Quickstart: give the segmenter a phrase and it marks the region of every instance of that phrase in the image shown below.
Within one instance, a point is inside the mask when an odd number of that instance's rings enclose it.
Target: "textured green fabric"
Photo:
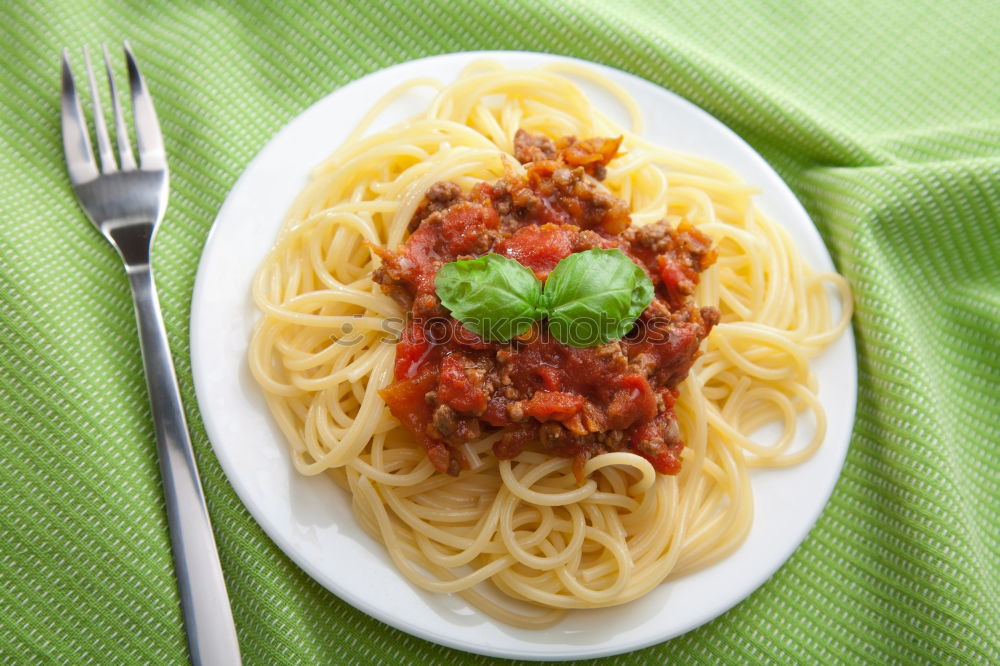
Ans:
[[[418,640],[372,620],[321,588],[287,559],[252,520],[227,482],[214,456],[198,415],[189,366],[189,305],[199,254],[214,217],[235,179],[272,134],[317,99],[358,76],[411,58],[452,51],[500,48],[545,51],[590,59],[640,75],[691,99],[740,133],[777,168],[809,210],[855,294],[861,392],[847,466],[818,525],[785,567],[747,600],[709,624],[673,641],[601,663],[732,662],[874,662],[997,663],[1000,659],[1000,553],[997,515],[1000,429],[1000,4],[993,2],[818,2],[664,3],[456,1],[222,4],[156,1],[135,3],[11,2],[0,5],[3,94],[0,105],[0,662],[181,663],[187,658],[130,296],[118,258],[83,217],[66,179],[59,133],[58,52],[66,45],[79,63],[81,46],[130,39],[151,88],[167,141],[173,192],[154,258],[163,307],[244,654],[248,663],[352,663],[491,662]]]

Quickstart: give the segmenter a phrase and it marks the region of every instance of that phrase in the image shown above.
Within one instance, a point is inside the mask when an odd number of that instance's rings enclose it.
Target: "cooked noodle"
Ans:
[[[249,363],[302,474],[329,472],[351,492],[354,511],[366,530],[385,545],[396,566],[413,583],[432,592],[461,594],[467,601],[503,621],[518,626],[545,626],[570,609],[617,605],[642,596],[667,579],[694,571],[729,555],[745,539],[754,517],[749,468],[793,465],[811,456],[824,440],[826,422],[809,362],[846,328],[852,310],[845,279],[834,273],[814,274],[784,229],[761,214],[752,201],[757,190],[718,163],[665,149],[643,140],[639,107],[623,90],[587,69],[564,65],[521,72],[483,61],[472,65],[447,87],[426,79],[406,83],[377,104],[345,143],[313,172],[254,282],[254,298],[263,315],[250,346]],[[621,156],[610,163],[604,183],[631,206],[633,224],[686,220],[712,238],[720,254],[716,265],[703,272],[696,303],[717,306],[722,315],[680,391],[676,411],[686,442],[682,471],[676,476],[656,474],[644,457],[624,452],[602,454],[585,463],[586,482],[579,486],[568,459],[526,451],[509,461],[495,459],[491,448],[498,432],[467,445],[464,455],[478,462],[455,478],[435,471],[424,452],[390,414],[378,392],[393,380],[394,336],[406,314],[370,278],[377,261],[365,242],[394,249],[405,240],[407,226],[428,187],[439,181],[456,181],[466,190],[479,181],[496,181],[507,168],[524,171],[511,156],[514,133],[520,128],[554,137],[624,136]],[[407,89],[431,85],[439,90],[427,111],[384,132],[365,134],[374,117]],[[632,127],[620,127],[601,114],[563,72],[603,86],[623,103]],[[781,428],[776,444],[762,445],[748,436],[770,422]],[[805,446],[794,442],[803,411],[813,413],[811,436]],[[841,315],[832,321],[828,284],[839,294]]]

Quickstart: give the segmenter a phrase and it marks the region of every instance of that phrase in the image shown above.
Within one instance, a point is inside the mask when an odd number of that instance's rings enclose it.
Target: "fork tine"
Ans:
[[[111,147],[110,140],[98,91],[88,50],[84,45],[83,52],[92,101],[92,109],[102,173],[109,173],[117,171],[117,165]]]
[[[162,136],[152,100],[127,41],[123,45],[125,52],[129,75],[129,80],[133,105],[133,112],[140,166],[144,169],[166,169],[166,161]]]
[[[102,45],[105,66],[110,90],[120,162],[122,170],[132,170],[136,168],[136,163],[132,153],[128,132],[121,106],[118,92],[111,66],[109,53],[106,45]]]
[[[68,50],[64,48],[62,58],[61,124],[64,149],[70,181],[74,186],[97,178],[98,172],[91,148],[82,108],[76,90],[68,59]]]

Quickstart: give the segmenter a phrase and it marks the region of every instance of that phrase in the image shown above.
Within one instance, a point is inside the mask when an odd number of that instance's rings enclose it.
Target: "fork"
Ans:
[[[181,605],[193,664],[240,664],[240,652],[224,579],[192,449],[151,268],[150,249],[168,201],[168,170],[162,136],[151,98],[127,41],[123,43],[131,93],[138,162],[134,158],[106,46],[103,51],[113,110],[118,157],[116,161],[101,107],[88,51],[83,51],[91,95],[100,166],[92,151],[84,114],[70,68],[68,50],[63,49],[61,108],[63,142],[70,182],[87,217],[118,251],[130,281],[155,432]]]

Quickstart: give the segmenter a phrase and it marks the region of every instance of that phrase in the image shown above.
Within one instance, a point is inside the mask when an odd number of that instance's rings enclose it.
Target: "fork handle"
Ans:
[[[127,267],[132,290],[148,391],[155,428],[161,473],[181,604],[193,664],[241,664],[239,647],[221,566],[188,432],[179,390],[151,269],[148,263]]]

